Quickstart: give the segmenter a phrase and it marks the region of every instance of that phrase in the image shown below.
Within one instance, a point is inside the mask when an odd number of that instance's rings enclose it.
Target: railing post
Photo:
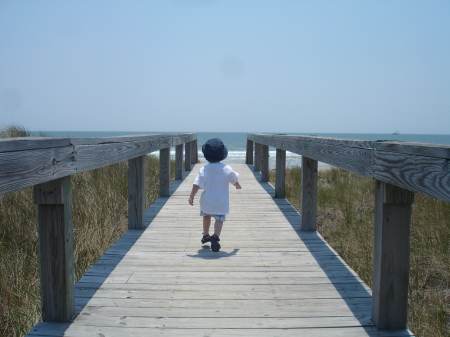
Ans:
[[[190,142],[191,150],[191,164],[196,164],[196,151],[197,153],[196,145],[196,141],[194,140]]]
[[[183,144],[179,144],[181,145],[176,145],[175,152],[175,179],[178,180],[182,180],[183,178]]]
[[[261,145],[261,182],[268,182],[269,180],[269,146],[265,145]]]
[[[191,160],[192,162],[191,155],[191,142],[188,142],[184,144],[185,146],[185,171],[191,171]]]
[[[198,143],[196,138],[192,143],[193,145],[192,152],[193,156],[193,160],[192,162],[193,164],[197,164],[198,160]]]
[[[255,172],[259,172],[261,169],[261,144],[255,142],[255,149],[254,166],[254,170]]]
[[[373,298],[372,305],[372,319],[378,329],[406,329],[407,317],[410,241],[410,223],[414,193],[399,187],[376,180],[375,198],[374,265],[373,271],[372,294]]]
[[[163,197],[169,197],[170,195],[170,148],[162,148],[164,149],[160,149],[160,196]]]
[[[145,207],[145,200],[146,188],[145,181],[146,159],[146,155],[138,157],[128,160],[128,229],[144,229]]]
[[[41,294],[41,302],[43,321],[52,322],[69,322],[75,311],[74,304],[74,268],[73,245],[72,212],[71,189],[71,178],[68,176],[34,186],[34,200],[38,207],[39,258],[40,262]]]
[[[244,163],[248,164],[253,165],[253,141],[248,139],[247,138],[246,155],[246,162]]]
[[[275,193],[274,197],[277,198],[285,198],[285,186],[286,164],[286,150],[278,149],[277,147],[276,152],[276,170],[275,189]]]
[[[318,165],[318,161],[313,159],[302,156],[302,175],[301,179],[302,183],[301,200],[301,222],[300,231],[316,231],[317,227],[316,223],[317,217],[317,193]]]

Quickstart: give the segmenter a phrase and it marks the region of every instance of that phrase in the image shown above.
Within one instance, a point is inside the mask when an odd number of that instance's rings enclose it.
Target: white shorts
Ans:
[[[219,215],[211,214],[207,214],[201,211],[200,212],[200,216],[205,216],[209,215],[213,217],[214,219],[218,221],[225,222],[226,218],[226,215]]]

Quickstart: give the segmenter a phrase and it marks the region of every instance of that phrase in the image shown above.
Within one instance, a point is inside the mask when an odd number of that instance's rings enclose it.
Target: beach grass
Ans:
[[[29,187],[20,190],[0,195],[0,336],[23,336],[41,319],[40,298],[40,281],[38,260],[36,207],[33,200],[33,188]],[[72,188],[74,248],[75,280],[79,279],[128,228],[127,214],[128,210],[128,162],[126,161],[105,167],[77,174],[71,176]],[[159,159],[153,156],[147,156],[146,171],[146,207],[159,197]],[[25,137],[30,135],[27,130],[19,126],[18,128],[10,128],[2,134]],[[171,181],[175,180],[173,168],[171,174]]]
[[[450,204],[421,194],[416,194],[413,209],[411,228],[411,258],[408,312],[408,328],[419,337],[450,337]],[[327,241],[358,274],[365,283],[372,286],[374,215],[374,181],[350,172],[336,168],[319,171],[318,191],[317,222],[318,230]],[[300,211],[301,169],[294,167],[286,171],[286,197],[295,208]],[[270,181],[274,185],[275,173],[270,173]]]

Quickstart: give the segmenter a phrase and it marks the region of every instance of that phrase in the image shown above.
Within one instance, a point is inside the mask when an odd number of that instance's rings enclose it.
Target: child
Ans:
[[[220,163],[227,157],[228,152],[222,141],[218,137],[207,141],[201,148],[206,160],[210,163],[201,168],[197,176],[194,181],[193,187],[189,199],[189,204],[193,206],[194,202],[194,198],[199,189],[204,189],[200,198],[200,216],[203,216],[203,234],[202,243],[211,242],[211,248],[215,253],[220,250],[219,238],[225,218],[225,215],[229,213],[229,184],[235,185],[236,189],[242,189],[238,181],[239,174],[233,171],[230,166]],[[212,236],[208,235],[211,222],[211,217],[215,218],[214,233]]]

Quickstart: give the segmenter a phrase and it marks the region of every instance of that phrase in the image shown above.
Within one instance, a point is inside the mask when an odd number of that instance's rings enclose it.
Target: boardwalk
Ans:
[[[225,224],[221,238],[222,250],[215,254],[208,246],[200,243],[202,228],[197,205],[191,208],[187,202],[193,179],[198,169],[198,164],[185,180],[172,186],[173,192],[171,198],[161,198],[147,210],[148,227],[143,231],[128,231],[96,264],[76,285],[76,317],[72,323],[40,323],[30,331],[30,336],[265,336],[413,336],[407,331],[377,331],[371,321],[371,291],[316,232],[297,232],[293,226],[299,225],[299,216],[285,200],[274,200],[272,187],[266,183],[259,183],[248,165],[232,165],[241,174],[240,179],[243,190],[231,190],[231,212]]]

